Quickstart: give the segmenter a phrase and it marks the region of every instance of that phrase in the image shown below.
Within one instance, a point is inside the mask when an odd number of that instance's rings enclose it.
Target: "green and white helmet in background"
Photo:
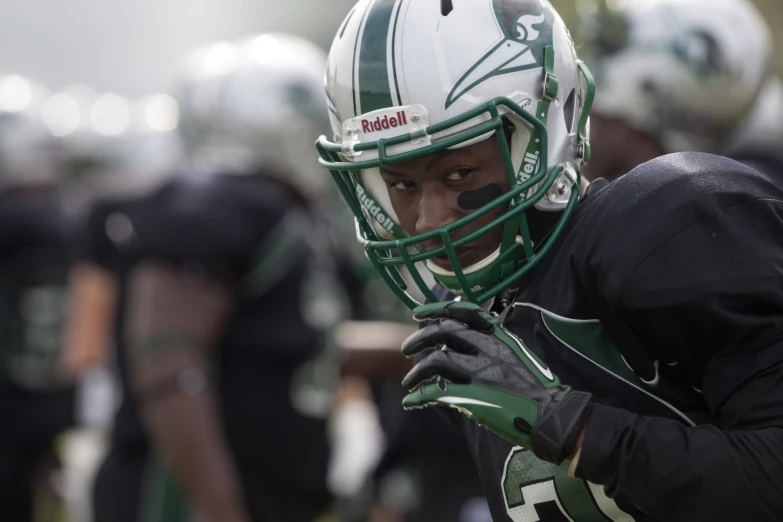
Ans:
[[[581,0],[579,5],[583,21],[584,59],[595,75],[597,87],[594,114],[618,119],[652,138],[666,153],[688,151],[720,152],[737,124],[745,118],[768,75],[771,46],[770,31],[760,14],[748,0],[640,0],[605,2],[601,0]]]
[[[298,187],[303,194],[315,199],[321,198],[330,187],[317,163],[317,155],[312,146],[313,141],[329,127],[323,95],[323,73],[326,61],[326,53],[308,40],[290,34],[270,33],[257,35],[234,42],[217,42],[197,49],[189,55],[174,91],[180,114],[179,130],[186,155],[195,168],[209,171],[253,174],[262,170],[268,175],[279,176],[282,180]]]
[[[401,273],[407,270],[421,294],[436,301],[418,267],[425,266],[441,285],[475,303],[484,302],[520,280],[551,246],[577,203],[582,166],[589,157],[588,115],[594,91],[590,72],[578,61],[569,32],[548,0],[361,0],[350,12],[335,37],[328,60],[326,88],[334,139],[321,138],[317,144],[324,166],[329,169],[356,217],[357,231],[371,262],[396,294],[411,307],[417,302]],[[463,147],[497,135],[511,190],[451,224],[410,237],[400,227],[378,168],[428,155],[444,149]],[[503,241],[492,255],[469,267],[460,267],[455,250],[502,225]],[[533,244],[525,213],[532,209],[561,212],[559,220],[545,239]],[[459,236],[458,229],[500,208],[505,210],[497,219],[469,234]],[[432,263],[433,256],[449,255],[454,273]],[[441,247],[426,249],[434,241],[443,242]],[[514,129],[509,143],[503,130]]]

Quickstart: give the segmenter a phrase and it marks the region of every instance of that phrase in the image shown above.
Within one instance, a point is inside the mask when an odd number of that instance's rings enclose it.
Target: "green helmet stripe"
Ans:
[[[391,93],[387,62],[387,47],[390,23],[397,0],[376,0],[368,13],[362,35],[362,40],[360,45],[358,78],[359,82],[360,110],[362,114],[384,108],[390,107],[394,105]]]

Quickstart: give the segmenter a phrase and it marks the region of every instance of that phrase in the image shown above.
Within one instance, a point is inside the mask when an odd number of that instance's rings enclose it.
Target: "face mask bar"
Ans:
[[[539,106],[536,117],[506,97],[498,97],[454,118],[433,125],[418,133],[409,133],[391,138],[356,144],[348,151],[342,144],[330,142],[323,136],[315,144],[321,156],[319,163],[329,169],[340,191],[356,217],[357,234],[365,246],[367,256],[386,283],[405,304],[412,308],[420,304],[407,291],[408,286],[398,269],[402,266],[406,267],[417,287],[430,302],[437,300],[417,269],[416,264],[446,253],[465,297],[474,303],[482,303],[520,281],[551,248],[565,226],[578,201],[582,165],[575,169],[560,165],[548,170],[546,112]],[[500,143],[500,150],[511,188],[502,196],[448,225],[420,235],[409,236],[396,224],[386,230],[396,239],[383,240],[377,235],[357,194],[357,187],[360,183],[358,171],[411,160],[453,147],[493,132]],[[499,281],[488,289],[477,293],[473,289],[457,259],[457,249],[500,226],[504,226],[501,254],[501,269]],[[531,239],[525,212],[542,199],[562,175],[565,168],[571,168],[571,194],[558,222],[546,238],[535,245]],[[502,129],[504,122],[500,112],[501,107],[508,110],[503,114],[513,113],[531,127],[531,135],[526,154],[534,154],[538,159],[536,171],[523,181],[519,181],[511,160],[510,146]],[[387,148],[447,130],[484,114],[489,115],[489,121],[469,130],[415,150],[392,155],[387,154]],[[585,100],[579,124],[579,153],[585,163],[590,153],[586,133],[588,118],[594,91],[594,83],[588,69],[580,61],[579,66],[587,85]],[[508,205],[508,209],[488,224],[456,240],[451,239],[453,233],[499,207]],[[377,150],[379,158],[365,161],[345,162],[340,154],[348,153],[354,155],[368,150]],[[442,241],[443,246],[423,252],[417,245],[437,238]],[[519,250],[522,261],[508,254],[509,249]],[[380,206],[370,198],[371,205]]]

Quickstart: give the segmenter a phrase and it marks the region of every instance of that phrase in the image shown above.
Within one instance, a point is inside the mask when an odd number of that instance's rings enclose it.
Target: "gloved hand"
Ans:
[[[414,309],[414,319],[421,323],[422,328],[408,338],[402,346],[403,355],[421,359],[404,379],[403,384],[409,392],[402,401],[404,409],[417,409],[436,406],[455,408],[473,420],[514,444],[531,449],[540,459],[557,464],[571,457],[591,411],[591,394],[574,390],[562,384],[546,365],[513,334],[501,325],[496,317],[471,302],[436,302]]]

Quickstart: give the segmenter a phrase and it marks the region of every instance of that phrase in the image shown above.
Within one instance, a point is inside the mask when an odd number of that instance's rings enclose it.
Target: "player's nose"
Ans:
[[[416,234],[422,234],[446,225],[454,221],[459,217],[450,198],[450,191],[442,187],[435,186],[423,188],[418,204],[418,216],[415,227]]]

